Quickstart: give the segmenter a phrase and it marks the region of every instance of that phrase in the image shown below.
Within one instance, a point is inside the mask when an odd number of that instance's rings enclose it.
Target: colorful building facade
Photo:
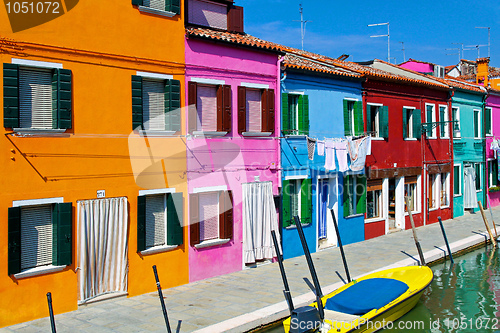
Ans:
[[[488,181],[485,187],[487,188],[487,201],[488,207],[492,207],[500,205],[500,192],[498,187],[500,185],[498,169],[499,154],[496,143],[500,138],[500,91],[493,89],[488,89],[488,94],[485,108],[484,121],[486,140],[486,159],[487,177]]]

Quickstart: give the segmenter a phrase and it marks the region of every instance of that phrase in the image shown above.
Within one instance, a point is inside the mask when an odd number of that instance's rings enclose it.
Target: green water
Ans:
[[[434,273],[434,279],[431,285],[425,291],[416,307],[389,327],[378,332],[429,332],[433,333],[444,332],[460,333],[465,332],[500,332],[500,262],[499,251],[487,246],[456,258],[454,266],[448,261],[431,267]],[[258,332],[274,333],[284,332],[282,326],[278,325]]]

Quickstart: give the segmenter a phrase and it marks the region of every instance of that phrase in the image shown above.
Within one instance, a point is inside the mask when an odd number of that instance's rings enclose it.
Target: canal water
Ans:
[[[448,261],[431,267],[434,273],[434,280],[424,293],[415,308],[385,329],[378,331],[383,333],[422,332],[436,333],[440,332],[467,333],[471,332],[486,333],[500,333],[500,262],[499,251],[489,247],[484,247],[455,258],[454,266]],[[280,324],[258,332],[274,333],[285,332]]]

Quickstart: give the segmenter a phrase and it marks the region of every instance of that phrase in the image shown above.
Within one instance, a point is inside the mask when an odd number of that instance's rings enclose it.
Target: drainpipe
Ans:
[[[452,190],[452,184],[454,184],[454,141],[453,142],[454,134],[453,130],[454,128],[454,123],[450,122],[449,124],[451,128],[449,128],[450,137],[449,141],[450,153],[449,157],[451,162],[450,165],[451,169],[450,186],[449,185],[450,193],[449,192],[450,197],[449,200],[450,204],[450,208],[451,218],[453,218],[454,214],[454,187]],[[454,96],[454,89],[450,89],[448,96],[449,100],[449,107],[448,109],[449,119],[453,118],[452,104],[452,100]]]
[[[285,77],[281,78],[281,64],[285,57],[279,54],[277,64],[277,87],[275,97],[275,101],[276,105],[275,109],[275,119],[278,119],[279,121],[277,125],[278,129],[277,134],[278,149],[277,150],[277,167],[276,165],[277,171],[278,183],[281,190],[278,194],[280,197],[280,208],[278,224],[278,228],[280,236],[280,245],[283,250],[283,239],[282,235],[283,219],[283,198],[282,175],[282,171],[279,166],[281,166],[281,107],[281,84],[286,78],[286,74],[284,71],[284,76]],[[278,112],[279,116],[277,118],[276,115]],[[275,126],[276,129],[276,123]]]
[[[484,177],[483,178],[485,182],[483,185],[484,187],[483,201],[485,202],[485,207],[489,208],[489,205],[487,203],[488,189],[489,191],[488,181],[486,171],[487,166],[486,151],[486,141],[485,120],[484,122],[485,116],[485,105],[487,97],[487,94],[484,94],[482,100],[482,113],[481,113],[483,117],[482,128],[482,138],[483,143],[482,148],[483,161],[484,161],[483,173]],[[491,123],[492,127],[493,123]]]

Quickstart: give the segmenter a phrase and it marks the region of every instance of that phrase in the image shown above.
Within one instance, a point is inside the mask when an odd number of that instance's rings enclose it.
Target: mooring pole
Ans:
[[[279,247],[276,235],[274,230],[272,230],[271,233],[276,253],[284,286],[284,290],[285,300],[286,300],[291,314],[294,309],[294,307],[286,275],[283,263],[283,258],[279,250]]]
[[[152,266],[154,272],[157,288],[160,301],[162,308],[163,313],[166,326],[167,330],[168,333],[171,333],[171,330],[168,318],[168,316],[162,292],[161,286],[159,281],[159,277],[158,277],[156,265]]]
[[[336,232],[338,243],[338,244],[340,248],[341,255],[347,278],[348,282],[351,282],[351,279],[347,263],[345,256],[338,226],[334,212],[334,209],[331,209],[331,213],[333,220],[334,225]]]
[[[452,254],[447,237],[445,231],[444,226],[442,222],[441,218],[439,215],[438,219],[441,229],[445,242],[449,254],[450,260],[453,264],[454,262],[454,260]]]
[[[496,247],[497,246],[496,241],[496,239],[494,238],[488,223],[485,215],[483,207],[481,201],[478,201],[478,204],[482,215],[483,221],[484,223],[490,238],[490,240],[494,247]]]
[[[489,209],[492,221],[492,223],[494,227],[495,233],[495,237],[497,238],[498,236],[495,223],[494,220],[491,208],[491,204],[490,201],[489,196],[487,196],[488,204]]]
[[[417,235],[413,218],[412,213],[410,207],[410,202],[408,197],[406,195],[405,199],[407,211],[409,215],[410,223],[411,223],[414,240],[420,258],[420,262],[422,266],[426,265],[424,257],[422,251]]]
[[[51,293],[49,292],[46,294],[48,303],[49,310],[49,314],[51,325],[51,329],[52,333],[56,333],[56,329],[54,316],[53,312],[52,301]]]

